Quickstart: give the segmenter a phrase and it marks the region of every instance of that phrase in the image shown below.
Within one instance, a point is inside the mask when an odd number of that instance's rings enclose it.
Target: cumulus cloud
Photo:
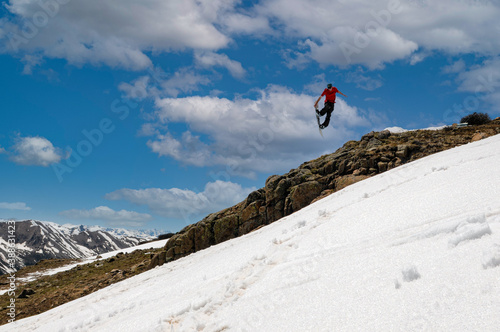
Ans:
[[[500,105],[500,57],[497,57],[485,60],[482,64],[473,66],[473,67],[458,73],[457,80],[459,84],[458,91],[474,94],[464,101],[464,105],[469,108],[469,111],[477,111],[479,106],[476,104],[475,100],[480,100],[485,102],[492,107],[491,112],[497,114],[499,113],[498,109],[498,105]],[[457,65],[461,68],[463,65]]]
[[[223,54],[219,54],[212,52],[203,52],[195,54],[195,60],[198,65],[202,67],[209,68],[217,66],[225,67],[230,73],[233,77],[241,79],[245,76],[246,70],[242,67],[241,63],[230,59],[227,55]]]
[[[185,94],[192,93],[199,90],[202,86],[212,84],[209,78],[199,73],[195,70],[190,68],[182,68],[170,75],[165,72],[160,68],[149,69],[149,75],[140,77],[131,82],[132,83],[122,82],[119,86],[119,90],[123,91],[127,98],[140,101],[146,98],[167,96],[172,97],[176,97],[180,94]]]
[[[41,166],[48,166],[51,164],[58,163],[63,157],[61,151],[53,145],[50,141],[43,137],[35,136],[37,137],[18,137],[16,143],[12,148],[13,152],[9,158],[16,163],[24,165]]]
[[[25,204],[27,203],[21,202],[16,202],[12,203],[4,202],[0,202],[0,209],[15,210],[31,211],[30,210],[32,209]]]
[[[229,13],[221,17],[221,24],[225,27],[225,31],[231,34],[259,35],[268,35],[273,34],[273,30],[270,25],[269,19],[264,16],[256,14],[250,15],[247,13],[241,13],[236,12],[232,13]]]
[[[226,181],[217,180],[206,184],[204,190],[200,192],[196,192],[191,190],[174,188],[169,189],[153,188],[141,189],[137,190],[133,189],[121,189],[107,194],[105,198],[109,200],[125,200],[135,204],[148,206],[154,212],[164,217],[182,219],[186,221],[192,222],[191,218],[196,217],[200,218],[209,213],[215,212],[233,205],[245,199],[251,191],[257,190],[254,188],[244,188],[238,184]]]
[[[146,222],[152,219],[151,215],[144,213],[140,213],[132,211],[122,210],[116,211],[106,206],[100,206],[89,210],[81,210],[75,209],[63,211],[59,213],[61,216],[72,219],[83,219],[104,221],[114,225],[129,226],[142,226]]]
[[[213,96],[177,98],[157,98],[154,123],[148,127],[157,129],[149,132],[155,135],[147,143],[151,150],[162,156],[166,156],[190,165],[200,166],[211,166],[220,165],[230,169],[230,173],[252,177],[258,172],[285,170],[296,164],[325,152],[324,144],[319,144],[322,140],[318,133],[313,105],[321,91],[314,95],[297,93],[280,86],[270,86],[263,90],[255,90],[259,95],[257,99],[239,98],[232,100]],[[361,110],[348,105],[342,98],[338,98],[332,121],[335,130],[325,130],[325,136],[331,144],[340,143],[353,134],[352,127],[367,126],[373,125]],[[160,125],[167,125],[171,123],[187,123],[190,128],[181,134],[175,134],[166,130],[158,129]]]
[[[494,1],[461,1],[447,0],[430,2],[373,0],[345,1],[334,2],[327,0],[267,0],[258,6],[258,12],[276,24],[272,27],[279,30],[286,36],[299,38],[299,46],[307,48],[306,52],[297,48],[295,58],[302,63],[308,59],[327,65],[336,65],[343,66],[361,64],[371,68],[380,68],[386,63],[401,59],[407,58],[419,49],[442,51],[453,55],[467,53],[498,54],[500,50],[500,41],[496,36],[497,18],[500,14],[500,7]],[[418,58],[411,59],[416,62]]]
[[[466,67],[465,61],[463,59],[459,59],[453,63],[442,68],[442,72],[446,74],[451,74],[460,73],[464,71]]]
[[[479,53],[490,57],[500,53],[500,41],[497,37],[497,20],[500,15],[500,7],[497,1],[460,1],[452,0],[430,1],[372,0],[346,1],[314,0],[265,0],[246,7],[238,0],[215,0],[209,1],[187,0],[108,0],[105,4],[100,0],[72,1],[62,4],[54,0],[10,0],[6,7],[10,14],[0,21],[0,34],[4,51],[32,52],[46,57],[66,59],[71,63],[79,65],[88,63],[137,70],[151,66],[151,61],[147,54],[185,50],[206,51],[200,62],[210,61],[216,65],[228,68],[233,76],[244,74],[239,64],[216,52],[230,45],[240,34],[267,41],[268,36],[298,40],[297,48],[283,53],[292,61],[290,65],[301,66],[308,61],[315,61],[323,65],[347,66],[360,64],[375,69],[395,60],[408,59],[413,63],[421,60],[426,51],[440,51],[450,54]],[[34,58],[26,58],[26,73],[37,63]],[[423,49],[419,56],[412,56]]]
[[[231,39],[220,31],[216,26],[220,15],[234,7],[236,0],[212,1],[180,0],[165,1],[161,0],[109,0],[104,4],[99,0],[71,1],[60,5],[58,1],[10,0],[6,7],[12,15],[11,19],[3,19],[0,28],[8,33],[3,34],[4,43],[10,52],[40,50],[44,56],[55,58],[63,58],[74,64],[93,63],[135,70],[143,69],[151,65],[151,61],[145,53],[151,51],[159,52],[188,49],[216,50],[226,46]]]

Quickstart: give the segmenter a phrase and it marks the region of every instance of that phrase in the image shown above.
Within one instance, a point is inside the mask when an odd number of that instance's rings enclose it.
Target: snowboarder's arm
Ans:
[[[337,92],[339,93],[345,97],[348,97],[340,91]]]
[[[315,103],[314,106],[316,108],[318,104],[322,97],[323,96],[320,96]]]

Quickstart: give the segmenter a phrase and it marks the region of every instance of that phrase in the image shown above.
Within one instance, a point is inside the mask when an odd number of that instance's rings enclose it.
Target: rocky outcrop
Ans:
[[[335,152],[305,163],[283,175],[273,175],[268,178],[263,188],[253,192],[242,202],[222,211],[209,215],[199,222],[186,227],[172,237],[165,246],[166,253],[164,257],[167,262],[230,239],[243,235],[299,210],[315,201],[354,183],[423,157],[479,139],[500,133],[500,120],[496,119],[487,125],[456,128],[451,127],[435,131],[423,130],[392,134],[388,131],[372,132],[365,135],[358,141],[350,141]],[[162,261],[157,264],[163,264],[163,256]]]

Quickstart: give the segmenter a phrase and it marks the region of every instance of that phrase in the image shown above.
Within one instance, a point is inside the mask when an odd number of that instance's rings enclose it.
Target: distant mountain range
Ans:
[[[104,228],[99,226],[69,225],[61,225],[51,222],[45,222],[33,220],[15,221],[16,262],[15,270],[28,265],[32,265],[44,259],[56,259],[81,258],[138,245],[141,242],[147,241],[157,238],[162,232],[156,230],[148,231],[136,231],[121,229]],[[12,268],[8,264],[8,244],[9,224],[7,220],[0,219],[0,274],[12,272]]]

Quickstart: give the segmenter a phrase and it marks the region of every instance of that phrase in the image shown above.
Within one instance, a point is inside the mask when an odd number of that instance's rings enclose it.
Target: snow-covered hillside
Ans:
[[[247,235],[209,248],[124,281],[40,315],[0,327],[3,331],[498,331],[500,318],[500,135],[427,157],[350,186],[287,217]]]

